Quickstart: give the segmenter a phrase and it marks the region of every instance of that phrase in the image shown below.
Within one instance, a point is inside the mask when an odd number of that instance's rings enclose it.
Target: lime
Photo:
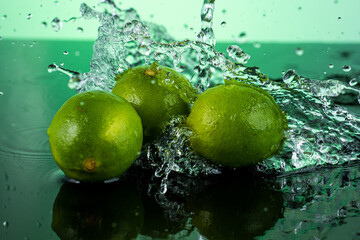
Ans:
[[[144,142],[148,142],[152,141],[160,136],[164,128],[171,118],[182,115],[186,116],[190,113],[191,103],[195,100],[196,92],[189,81],[181,74],[170,68],[164,66],[160,66],[156,61],[152,64],[128,69],[116,76],[116,83],[112,91],[115,94],[122,97],[132,104],[142,119],[144,135]]]
[[[285,138],[285,131],[287,128],[287,120],[285,114],[269,94],[261,88],[228,80],[225,85],[221,85],[208,89],[198,97],[186,122],[187,126],[194,132],[190,138],[191,145],[195,153],[211,161],[224,166],[233,167],[239,167],[259,162],[272,156],[280,152],[282,148]]]
[[[135,239],[142,228],[144,219],[144,211],[140,196],[135,186],[128,182],[116,182],[105,184],[100,183],[82,184],[63,183],[53,205],[52,225],[51,226],[60,239],[65,240],[78,240],[82,239],[103,240],[113,239],[124,240]]]
[[[68,99],[55,115],[48,130],[49,140],[52,153],[55,161],[68,178],[84,181],[103,181],[121,176],[129,168],[137,157],[142,145],[143,134],[141,120],[134,108],[128,102],[112,93],[98,90],[80,93]]]

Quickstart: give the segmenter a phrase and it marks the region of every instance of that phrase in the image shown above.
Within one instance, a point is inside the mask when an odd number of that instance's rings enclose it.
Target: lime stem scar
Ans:
[[[144,74],[149,76],[153,76],[152,77],[156,75],[158,73],[153,70],[149,68],[145,70]]]
[[[96,163],[94,159],[85,159],[83,163],[83,167],[87,172],[91,172],[95,170],[97,166],[96,167]]]

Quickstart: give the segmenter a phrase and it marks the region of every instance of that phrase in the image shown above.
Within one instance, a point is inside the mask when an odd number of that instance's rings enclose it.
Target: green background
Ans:
[[[271,42],[335,42],[339,43],[350,42],[360,43],[360,16],[358,12],[360,8],[360,2],[356,0],[291,0],[244,0],[240,1],[230,0],[218,0],[215,5],[214,22],[214,30],[218,41],[236,41],[241,31],[246,33],[248,41]],[[96,39],[98,23],[94,20],[86,21],[81,18],[63,25],[63,29],[57,33],[51,29],[51,21],[56,17],[63,21],[71,18],[80,16],[79,7],[82,2],[86,2],[90,6],[94,6],[98,9],[102,9],[96,4],[101,1],[65,0],[35,0],[29,1],[22,0],[13,2],[5,1],[0,1],[0,36],[6,39],[68,39],[75,40]],[[171,1],[160,0],[140,1],[128,0],[130,1],[114,1],[122,9],[133,7],[137,10],[142,20],[155,22],[164,25],[177,40],[181,40],[185,38],[193,39],[200,30],[200,15],[202,0],[193,0]],[[225,27],[220,27],[223,20],[227,23]],[[81,26],[84,30],[81,34],[77,30]],[[42,22],[46,22],[48,27],[43,27]],[[28,14],[33,15],[29,20]]]

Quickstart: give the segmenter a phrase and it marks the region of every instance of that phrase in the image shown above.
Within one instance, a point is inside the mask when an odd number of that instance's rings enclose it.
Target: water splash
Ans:
[[[202,27],[195,41],[187,40],[175,41],[162,26],[142,21],[134,9],[122,10],[113,6],[111,11],[99,12],[84,4],[80,5],[83,18],[87,19],[96,18],[100,23],[98,37],[94,45],[94,51],[90,66],[90,72],[78,75],[75,87],[78,92],[99,89],[110,91],[115,83],[114,77],[126,69],[143,64],[148,64],[155,60],[164,65],[174,68],[185,75],[201,92],[218,83],[223,83],[224,79],[232,79],[257,85],[268,91],[288,116],[289,128],[285,145],[282,152],[278,155],[258,165],[258,170],[266,172],[288,172],[307,167],[328,164],[340,164],[358,159],[360,151],[360,117],[350,113],[340,106],[335,104],[333,99],[350,94],[359,97],[359,90],[356,86],[333,79],[324,81],[305,78],[297,74],[295,70],[290,70],[285,73],[282,80],[272,81],[256,67],[244,66],[250,57],[236,45],[230,45],[227,50],[230,59],[224,54],[215,50],[215,36],[212,29],[213,24],[214,0],[205,0],[201,12]],[[161,192],[166,192],[166,180],[171,172],[179,172],[191,175],[220,173],[221,169],[207,164],[189,150],[186,142],[188,130],[178,125],[178,119],[174,119],[161,140],[146,152],[147,158],[155,170],[155,176],[165,179]],[[67,71],[57,66],[51,65],[50,70]],[[161,161],[153,160],[160,157]]]

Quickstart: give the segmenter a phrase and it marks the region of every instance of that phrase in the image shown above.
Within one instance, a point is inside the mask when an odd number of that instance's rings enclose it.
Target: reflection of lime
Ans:
[[[135,187],[128,183],[121,183],[118,182],[109,184],[78,184],[66,183],[61,187],[53,206],[53,211],[52,228],[62,240],[69,240],[92,239],[96,240],[111,239],[127,240],[136,238],[143,224],[144,212],[140,197]]]
[[[102,181],[118,177],[126,171],[133,163],[142,147],[142,126],[140,118],[133,107],[123,99],[111,93],[100,91],[91,91],[78,94],[70,98],[58,111],[54,117],[48,130],[49,140],[52,153],[56,162],[68,178],[75,179],[82,181]]]
[[[186,78],[181,74],[170,68],[158,65],[155,61],[151,66],[141,66],[127,70],[116,76],[116,84],[113,89],[112,92],[130,102],[135,108],[142,120],[144,132],[144,142],[148,142],[157,138],[161,133],[164,127],[172,117],[183,115],[188,115],[190,112],[190,104],[196,96],[196,92]]]
[[[206,237],[206,239],[213,240],[244,239],[253,239],[258,236],[262,236],[266,230],[271,229],[282,215],[283,207],[283,201],[281,193],[266,187],[264,183],[254,182],[249,178],[242,179],[230,179],[226,182],[221,184],[217,183],[207,187],[202,192],[193,194],[189,199],[188,208],[194,212],[192,219],[192,223],[198,230],[200,234]]]
[[[171,234],[173,235],[183,230],[186,226],[187,218],[177,219],[171,219],[166,215],[164,211],[154,199],[149,197],[145,197],[147,198],[143,199],[145,213],[144,218],[144,224],[142,229],[140,233],[143,235],[149,236],[153,238],[160,239],[169,239]]]
[[[207,90],[198,97],[186,122],[189,127],[194,133],[190,140],[193,150],[198,154],[214,162],[225,166],[234,167],[238,167],[255,163],[272,156],[280,152],[282,148],[285,137],[285,130],[287,127],[287,122],[285,114],[279,107],[271,96],[266,92],[260,88],[245,84],[230,82],[226,82],[226,85],[216,86]]]

